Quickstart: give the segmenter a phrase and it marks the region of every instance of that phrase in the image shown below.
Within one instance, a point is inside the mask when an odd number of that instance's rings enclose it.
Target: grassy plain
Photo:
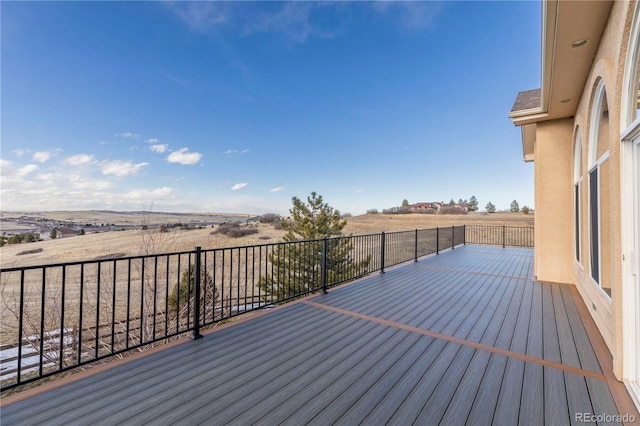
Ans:
[[[207,249],[274,243],[281,241],[284,231],[274,229],[273,225],[254,222],[249,225],[257,228],[259,232],[245,237],[231,238],[214,232],[216,227],[207,226],[200,229],[183,230],[175,229],[162,233],[155,229],[146,231],[138,230],[113,231],[87,234],[80,236],[23,244],[9,245],[0,248],[0,264],[1,268],[90,260],[112,256],[133,256],[143,254],[155,254],[193,250],[197,246]],[[344,233],[356,235],[451,226],[456,225],[533,226],[533,214],[526,215],[519,213],[472,213],[465,215],[441,215],[407,214],[401,215],[371,214],[349,217]],[[62,220],[72,220],[77,223],[112,223],[121,224],[125,221],[133,221],[131,214],[123,215],[117,212],[57,212],[41,214],[48,218]],[[170,215],[152,215],[153,224],[163,224],[180,222],[189,223],[191,216]],[[237,219],[244,218],[238,214]]]

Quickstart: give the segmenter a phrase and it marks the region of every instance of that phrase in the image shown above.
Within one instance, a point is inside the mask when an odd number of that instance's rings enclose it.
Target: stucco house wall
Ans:
[[[570,118],[538,123],[535,149],[534,175],[535,183],[535,245],[536,249],[535,266],[535,274],[538,280],[551,282],[570,283],[573,279],[571,263],[573,253],[572,238],[572,211],[573,207],[572,178],[572,160],[573,156],[571,140],[572,138],[573,122]]]

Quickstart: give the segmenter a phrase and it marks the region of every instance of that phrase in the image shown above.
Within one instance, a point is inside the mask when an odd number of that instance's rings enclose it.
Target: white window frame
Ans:
[[[589,140],[588,161],[589,166],[587,171],[589,188],[588,192],[589,230],[589,259],[590,263],[589,274],[590,279],[607,298],[611,303],[611,296],[605,292],[601,285],[602,279],[602,265],[601,261],[602,257],[601,220],[602,219],[600,206],[601,200],[600,188],[601,174],[600,165],[610,157],[608,149],[600,158],[596,158],[598,147],[598,137],[600,125],[602,104],[606,96],[606,91],[604,80],[600,79],[597,84],[594,94],[590,124]],[[598,169],[596,195],[597,223],[593,224],[592,206],[591,174],[596,168]],[[597,261],[598,274],[597,281],[593,276],[593,269],[592,262],[594,262],[593,255],[593,234],[595,231],[597,238]]]
[[[640,135],[640,113],[634,118],[637,108],[638,97],[636,84],[640,65],[640,2],[635,8],[628,46],[623,79],[620,118],[621,144],[620,148],[621,170],[621,207],[622,269],[621,289],[622,317],[622,378],[636,406],[640,407],[640,307],[636,303],[640,299],[637,276],[640,272],[637,258],[640,252],[640,245],[633,233],[638,231],[639,224],[637,218],[640,213],[637,197],[634,193],[636,183],[640,178],[633,173],[639,173],[640,165],[634,165],[635,158],[638,154],[636,150],[640,149],[636,142]]]
[[[574,150],[574,221],[577,223],[574,223],[574,245],[575,243],[574,252],[575,259],[580,265],[582,260],[581,246],[582,242],[581,233],[582,232],[580,200],[581,184],[583,180],[583,177],[581,173],[582,151],[582,144],[580,132],[580,128],[576,126],[576,132]]]

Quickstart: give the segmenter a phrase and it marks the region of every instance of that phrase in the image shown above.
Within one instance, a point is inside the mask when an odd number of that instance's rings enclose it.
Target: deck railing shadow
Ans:
[[[2,300],[0,358],[2,365],[1,382],[3,391],[90,363],[119,355],[134,349],[141,350],[188,333],[193,340],[200,337],[200,328],[252,311],[269,307],[315,292],[326,291],[331,287],[377,272],[384,272],[385,268],[411,261],[465,244],[487,244],[505,246],[533,247],[533,228],[473,225],[350,236],[339,236],[325,239],[212,249],[195,248],[191,251],[0,269],[0,282]]]

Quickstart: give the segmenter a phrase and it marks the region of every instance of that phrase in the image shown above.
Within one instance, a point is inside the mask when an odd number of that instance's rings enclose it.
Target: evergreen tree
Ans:
[[[409,205],[409,201],[406,199],[405,198],[402,202],[402,206],[404,207],[408,207]]]
[[[478,201],[476,197],[475,196],[471,196],[471,197],[469,200],[469,210],[473,211],[477,211],[478,209]]]
[[[195,268],[194,264],[190,264],[181,274],[180,282],[174,286],[168,298],[168,304],[169,310],[172,314],[176,314],[180,316],[184,315],[188,310],[192,310],[194,305],[194,278]],[[214,286],[212,276],[207,272],[201,271],[200,284],[200,295],[201,309],[205,309],[206,306],[213,306],[218,300],[219,295],[217,290]]]
[[[520,210],[518,202],[515,200],[514,199],[511,203],[510,210],[512,212],[519,212]]]
[[[327,238],[326,245],[326,273],[327,283],[339,282],[365,273],[370,260],[356,261],[351,254],[353,246],[349,237],[338,237],[347,222],[342,217],[339,211],[324,203],[322,197],[312,192],[305,203],[296,197],[292,198],[293,206],[290,210],[291,218],[282,220],[282,225],[286,233],[283,238],[287,244],[277,245],[269,256],[273,272],[261,280],[260,285],[263,292],[279,300],[298,295],[320,288],[322,283],[323,239]]]
[[[527,205],[523,206],[521,210],[524,215],[525,213],[525,215],[529,214],[530,210],[530,209]]]
[[[496,207],[492,202],[488,202],[488,203],[485,207],[486,211],[489,213],[495,213],[496,209]]]

